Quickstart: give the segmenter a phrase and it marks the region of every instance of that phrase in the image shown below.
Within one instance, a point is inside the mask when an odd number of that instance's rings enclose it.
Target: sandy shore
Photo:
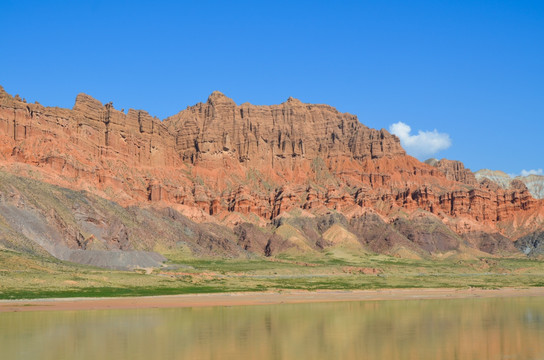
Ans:
[[[544,296],[544,287],[526,289],[506,288],[494,290],[470,289],[392,289],[345,291],[295,291],[273,292],[237,293],[208,294],[178,295],[141,297],[104,298],[71,298],[24,300],[0,300],[0,312],[37,311],[88,310],[158,308],[195,307],[226,306],[285,304],[348,301],[397,300],[432,299],[446,299],[488,297]]]

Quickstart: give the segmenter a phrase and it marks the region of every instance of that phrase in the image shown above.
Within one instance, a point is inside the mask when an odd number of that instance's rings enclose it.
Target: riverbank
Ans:
[[[0,300],[0,312],[41,311],[88,310],[163,308],[263,305],[327,302],[352,301],[401,300],[434,299],[476,298],[493,297],[544,297],[544,287],[490,289],[465,288],[461,289],[392,289],[343,291],[331,290],[234,293],[176,295],[139,297],[97,298],[71,298],[20,300]]]

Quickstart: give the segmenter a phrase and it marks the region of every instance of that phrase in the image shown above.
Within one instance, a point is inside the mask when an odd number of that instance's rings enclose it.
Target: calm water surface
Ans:
[[[80,359],[150,360],[157,359],[381,359],[544,359],[544,298],[496,298],[487,299],[384,301],[262,306],[129,310],[0,313],[0,359],[41,359],[45,360]]]

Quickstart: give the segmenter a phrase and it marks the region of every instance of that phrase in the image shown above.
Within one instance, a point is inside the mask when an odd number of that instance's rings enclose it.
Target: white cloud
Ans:
[[[523,169],[521,172],[521,176],[536,175],[544,175],[543,169],[535,169],[527,170]]]
[[[436,129],[432,131],[423,131],[419,130],[417,135],[412,135],[410,126],[402,122],[398,122],[391,125],[389,131],[400,139],[402,145],[409,155],[419,158],[426,158],[431,156],[442,150],[448,149],[451,145],[451,140],[449,135],[445,133],[439,133]]]

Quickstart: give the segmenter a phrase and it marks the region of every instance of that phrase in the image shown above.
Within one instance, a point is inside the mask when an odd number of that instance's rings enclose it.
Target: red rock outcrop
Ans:
[[[340,113],[335,109],[326,105],[305,104],[296,99],[290,98],[280,105],[268,106],[257,106],[246,103],[238,106],[230,99],[218,91],[212,93],[206,103],[200,103],[166,119],[163,124],[175,135],[177,151],[183,159],[193,162],[220,154],[230,153],[241,162],[255,162],[259,160],[267,162],[272,166],[276,162],[288,159],[292,162],[302,158],[311,159],[318,157],[344,156],[348,155],[355,159],[376,158],[405,154],[397,138],[386,131],[370,129],[358,122],[357,117],[350,114]]]
[[[479,184],[474,174],[470,170],[465,168],[463,163],[459,161],[445,159],[439,160],[433,159],[425,161],[430,165],[434,166],[444,173],[447,179],[450,180],[463,183],[470,185],[474,185]]]
[[[462,218],[502,232],[542,226],[544,215],[543,201],[534,200],[522,185],[501,189],[484,182],[479,185],[473,173],[457,161],[441,160],[426,164],[406,155],[397,137],[384,130],[370,129],[360,123],[355,116],[339,112],[330,106],[307,104],[292,98],[279,105],[257,106],[245,103],[239,106],[220,92],[213,92],[206,103],[200,103],[162,121],[141,110],[130,109],[126,114],[83,94],[78,95],[73,109],[52,108],[26,102],[8,94],[0,87],[0,161],[9,171],[74,189],[87,190],[125,205],[152,204],[173,206],[194,219],[223,221],[234,224],[240,221],[228,214],[254,215],[265,221],[295,209],[321,214],[334,210],[355,218],[369,207],[386,217],[394,217],[400,211],[424,210],[436,215],[460,233],[469,226],[452,220]]]
[[[524,176],[517,176],[513,178],[509,175],[501,171],[496,171],[484,169],[478,171],[474,174],[478,181],[487,183],[490,181],[503,188],[508,189],[515,179],[516,180],[523,182],[527,187],[532,196],[539,200],[544,198],[544,175],[531,174]]]

